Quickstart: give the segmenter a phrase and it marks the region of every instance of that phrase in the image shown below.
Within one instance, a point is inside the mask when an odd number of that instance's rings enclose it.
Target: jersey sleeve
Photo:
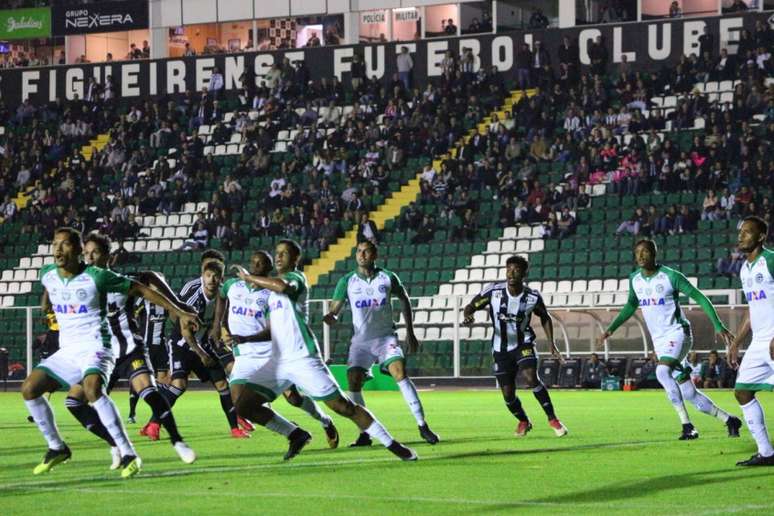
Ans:
[[[222,284],[220,290],[220,296],[224,298],[228,298],[228,293],[230,289],[238,280],[237,278],[231,278]]]
[[[347,299],[348,295],[348,284],[351,277],[351,273],[344,276],[337,282],[333,295],[332,300],[335,301],[343,302]]]
[[[608,327],[606,331],[610,334],[614,333],[619,327],[635,313],[639,305],[639,301],[633,289],[631,276],[629,282],[629,289],[627,301],[615,319]]]
[[[479,310],[484,308],[490,304],[491,298],[491,293],[494,288],[494,284],[488,285],[471,300],[470,304],[473,306],[474,310]]]
[[[683,293],[695,301],[709,318],[716,332],[720,332],[727,329],[720,319],[714,307],[709,299],[699,290],[693,286],[683,274],[675,270],[668,270],[667,274],[672,284],[674,291]]]
[[[116,273],[110,270],[97,267],[88,267],[87,272],[95,281],[98,291],[106,293],[114,293],[127,294],[131,286],[132,282],[128,277]]]
[[[292,271],[283,275],[282,279],[287,282],[290,290],[286,293],[290,299],[294,301],[304,293],[308,288],[305,277],[299,271]]]
[[[390,279],[391,283],[391,291],[395,292],[405,290],[405,288],[402,282],[398,276],[394,272],[390,271],[385,271]]]
[[[774,251],[764,248],[763,253],[764,258],[766,262],[768,270],[771,276],[774,277]]]
[[[46,265],[45,265],[40,269],[38,278],[41,282],[45,276],[51,271],[56,268],[56,264],[48,264]]]

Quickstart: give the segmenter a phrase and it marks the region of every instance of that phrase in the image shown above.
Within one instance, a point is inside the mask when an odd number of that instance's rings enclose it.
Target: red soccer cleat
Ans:
[[[240,428],[245,431],[249,432],[253,432],[255,429],[254,425],[248,420],[241,417],[238,417],[237,421]]]
[[[147,436],[150,440],[155,441],[159,440],[160,436],[160,427],[159,423],[153,422],[149,422],[139,431],[140,435]]]
[[[561,437],[568,434],[568,430],[558,419],[554,418],[556,419],[549,420],[549,424],[554,431],[557,437]]]
[[[231,434],[232,438],[240,439],[251,438],[250,434],[246,431],[240,428],[232,428],[231,430]]]
[[[515,431],[515,436],[520,438],[526,436],[528,432],[532,430],[532,425],[530,421],[520,421]]]

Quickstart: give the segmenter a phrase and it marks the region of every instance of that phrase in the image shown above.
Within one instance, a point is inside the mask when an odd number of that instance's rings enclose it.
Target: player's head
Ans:
[[[738,249],[744,253],[750,253],[754,251],[765,243],[768,233],[768,223],[761,218],[756,216],[750,216],[745,218],[739,228],[738,237]]]
[[[373,268],[378,255],[377,246],[369,240],[358,243],[356,250],[356,260],[359,267],[369,270]]]
[[[220,262],[216,260],[212,260],[203,265],[202,283],[202,287],[206,296],[209,298],[213,298],[217,292],[224,274],[224,265]]]
[[[111,240],[107,235],[96,232],[91,232],[84,238],[83,253],[85,263],[103,268],[107,267],[110,254]]]
[[[205,267],[206,264],[212,261],[219,261],[225,268],[225,257],[222,252],[215,249],[208,249],[202,252],[200,261],[202,274],[204,273]]]
[[[277,244],[275,250],[275,265],[277,272],[282,273],[296,269],[301,257],[301,248],[299,244],[291,239],[282,239]]]
[[[528,260],[521,256],[515,255],[508,258],[506,262],[506,278],[509,285],[518,285],[522,283],[526,277],[529,266]]]
[[[62,227],[55,230],[52,244],[55,266],[64,268],[73,267],[79,263],[83,248],[82,237],[80,232],[74,228],[66,227]]]
[[[650,239],[641,239],[634,245],[634,259],[638,267],[650,270],[655,268],[657,249],[656,243]]]
[[[263,276],[267,276],[272,270],[274,266],[272,257],[271,257],[270,253],[264,250],[258,250],[252,254],[250,262],[250,272],[252,275]]]

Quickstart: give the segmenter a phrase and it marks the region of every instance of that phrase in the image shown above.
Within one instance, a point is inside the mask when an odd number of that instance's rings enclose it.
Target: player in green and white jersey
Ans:
[[[748,308],[748,313],[736,337],[728,350],[728,358],[732,366],[737,367],[739,346],[752,329],[752,339],[741,362],[735,384],[735,396],[742,409],[749,429],[757,444],[757,453],[748,459],[737,463],[740,466],[774,466],[774,450],[767,430],[763,410],[755,396],[757,391],[774,391],[774,251],[764,247],[768,232],[768,224],[760,217],[746,217],[739,228],[738,241],[738,249],[748,256],[740,271],[740,277]]]
[[[349,350],[347,376],[349,387],[348,396],[359,405],[366,406],[361,390],[367,374],[375,363],[380,365],[381,370],[394,378],[417,423],[420,436],[431,445],[439,443],[439,438],[429,427],[426,421],[423,407],[414,384],[406,374],[404,353],[398,342],[391,301],[393,295],[401,301],[403,318],[406,324],[406,341],[410,352],[417,352],[418,342],[414,332],[412,309],[406,290],[397,275],[390,271],[375,266],[378,253],[376,245],[369,240],[358,244],[356,251],[357,269],[341,278],[337,284],[329,312],[324,318],[324,322],[329,325],[335,324],[341,311],[348,301],[352,314],[354,332]],[[362,433],[351,446],[371,446],[371,440],[367,433]]]
[[[368,410],[345,397],[321,357],[316,339],[308,323],[308,303],[309,287],[305,275],[297,269],[301,258],[301,247],[292,240],[283,239],[278,242],[275,252],[275,265],[278,277],[252,276],[241,266],[234,267],[240,279],[259,289],[269,289],[271,293],[268,299],[270,328],[272,343],[272,360],[265,366],[246,373],[246,380],[254,390],[270,402],[291,385],[295,385],[317,401],[324,401],[326,405],[340,415],[352,420],[360,429],[379,441],[400,459],[409,461],[418,459],[416,453],[393,438],[386,429]],[[308,442],[307,438],[297,442],[298,451]],[[258,419],[261,424],[267,423]],[[293,431],[287,427],[285,431]]]
[[[48,444],[48,450],[42,463],[34,468],[33,474],[45,473],[71,457],[71,453],[58,431],[51,408],[43,394],[82,383],[86,397],[121,452],[121,477],[127,478],[137,474],[141,467],[141,462],[125,431],[115,404],[105,393],[105,387],[116,362],[111,347],[111,335],[108,327],[106,299],[109,293],[118,293],[147,299],[178,315],[182,324],[195,328],[199,326],[196,316],[184,312],[156,291],[106,269],[85,265],[81,260],[83,246],[80,232],[70,228],[60,228],[55,231],[53,243],[54,264],[42,267],[40,277],[60,328],[60,349],[35,367],[22,386],[22,395],[28,409]]]
[[[232,398],[240,416],[249,420],[268,420],[265,426],[274,431],[287,427],[277,421],[285,421],[276,413],[268,414],[272,409],[264,405],[265,399],[254,392],[248,378],[253,370],[266,366],[272,356],[272,344],[268,321],[268,299],[271,293],[268,289],[257,289],[238,278],[231,278],[224,283],[220,290],[213,325],[214,330],[223,335],[222,341],[232,349],[235,360],[229,376],[229,381]],[[321,423],[325,432],[330,448],[337,448],[339,439],[336,428],[331,418],[308,396],[303,396],[293,387],[283,393],[290,404],[299,407]],[[273,260],[267,251],[256,251],[250,258],[250,273],[255,276],[268,276],[273,268]],[[299,428],[295,437],[292,433],[286,437],[292,442],[296,441],[296,436],[308,433]],[[226,315],[226,328],[221,324]],[[286,459],[293,458],[290,450]]]
[[[738,438],[741,421],[717,407],[712,400],[696,388],[690,380],[690,368],[687,364],[686,358],[692,346],[692,332],[690,323],[683,312],[679,300],[679,295],[684,294],[697,302],[713,324],[714,328],[727,346],[734,338],[720,320],[712,304],[707,297],[692,285],[682,273],[656,262],[657,246],[652,240],[642,239],[634,246],[634,259],[638,268],[629,277],[629,295],[627,303],[599,340],[600,344],[611,335],[640,308],[651,336],[659,361],[656,370],[658,380],[665,390],[668,398],[679,415],[683,427],[680,440],[696,439],[699,435],[691,422],[684,405],[684,400],[691,401],[699,411],[718,418],[726,424],[729,436]]]

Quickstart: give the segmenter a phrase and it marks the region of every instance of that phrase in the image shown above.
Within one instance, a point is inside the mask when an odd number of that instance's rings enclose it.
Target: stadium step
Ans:
[[[93,149],[102,150],[106,146],[110,139],[109,133],[98,134],[94,139],[90,140],[89,144],[82,146],[81,153],[87,161],[91,161]]]

